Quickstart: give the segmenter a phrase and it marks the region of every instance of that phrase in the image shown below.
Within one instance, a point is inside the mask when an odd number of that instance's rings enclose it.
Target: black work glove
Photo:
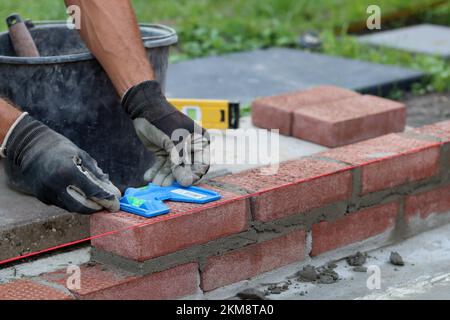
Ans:
[[[156,157],[155,164],[144,174],[144,179],[158,185],[169,186],[175,181],[184,186],[189,186],[199,181],[209,170],[210,162],[210,141],[208,133],[190,118],[179,111],[167,101],[163,94],[159,83],[155,81],[146,81],[131,88],[126,94],[122,101],[125,110],[132,117],[136,133],[142,142]]]
[[[121,192],[110,182],[108,178],[97,165],[96,161],[66,138],[52,130],[29,115],[25,115],[17,124],[6,142],[6,149],[5,153],[8,167],[22,175],[22,179],[31,193],[44,203],[56,205],[69,211],[88,214],[104,209],[111,211],[118,211],[120,206],[118,199]]]

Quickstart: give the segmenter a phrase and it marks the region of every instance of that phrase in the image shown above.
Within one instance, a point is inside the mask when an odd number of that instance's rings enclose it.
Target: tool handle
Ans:
[[[18,14],[13,14],[7,17],[6,21],[9,31],[9,35],[14,49],[17,56],[22,57],[39,57],[39,52],[29,31],[25,23]]]

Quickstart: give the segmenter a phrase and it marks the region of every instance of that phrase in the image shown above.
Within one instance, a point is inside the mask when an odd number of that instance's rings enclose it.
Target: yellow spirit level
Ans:
[[[236,129],[239,127],[239,103],[234,102],[230,102],[226,100],[193,99],[192,99],[168,99],[176,108],[197,122],[206,129],[227,129],[231,128]]]

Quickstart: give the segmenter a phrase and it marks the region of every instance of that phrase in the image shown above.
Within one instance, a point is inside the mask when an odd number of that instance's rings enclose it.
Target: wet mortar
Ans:
[[[402,256],[397,252],[391,252],[390,254],[389,261],[392,265],[399,266],[404,266],[404,262]]]
[[[366,253],[362,253],[358,251],[356,254],[346,257],[346,262],[347,260],[348,265],[355,267],[359,267],[365,264],[365,263],[367,259],[367,255]]]

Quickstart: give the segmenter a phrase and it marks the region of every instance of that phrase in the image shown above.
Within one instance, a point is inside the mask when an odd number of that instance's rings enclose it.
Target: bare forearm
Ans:
[[[66,6],[75,5],[80,6],[81,12],[81,28],[80,33],[83,40],[97,59],[102,65],[112,82],[120,96],[123,96],[126,91],[131,87],[146,80],[154,80],[154,75],[152,69],[146,55],[135,15],[130,0],[65,0]]]
[[[20,111],[9,104],[4,100],[0,98],[0,145],[2,144],[5,137],[8,131],[11,126],[16,120],[20,115],[21,113]]]

